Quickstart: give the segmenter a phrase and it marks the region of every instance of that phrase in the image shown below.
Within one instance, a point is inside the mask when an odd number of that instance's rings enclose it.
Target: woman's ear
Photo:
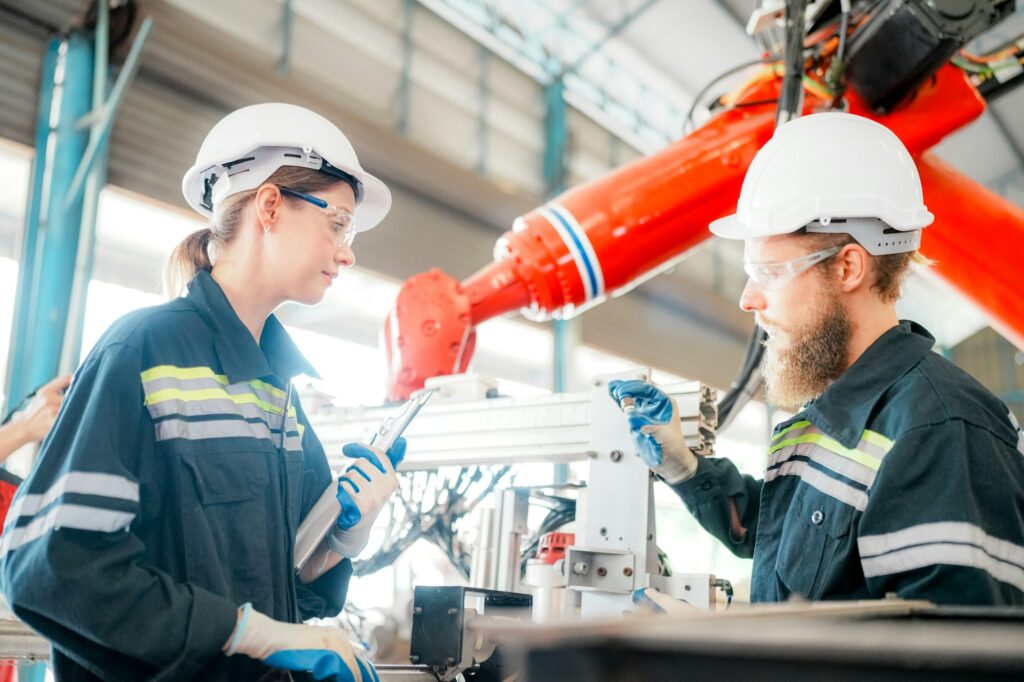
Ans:
[[[268,233],[279,218],[283,202],[283,197],[279,188],[275,185],[267,183],[258,188],[255,198],[255,205],[257,222],[264,233]]]

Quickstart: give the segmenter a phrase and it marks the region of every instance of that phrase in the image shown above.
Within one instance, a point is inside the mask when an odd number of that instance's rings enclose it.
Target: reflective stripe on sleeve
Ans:
[[[25,494],[15,500],[8,512],[5,527],[14,525],[19,517],[32,517],[66,493],[75,493],[135,502],[139,502],[139,486],[137,482],[118,475],[95,472],[69,472],[54,482],[46,492],[39,494]]]
[[[985,571],[994,579],[1024,591],[1024,547],[990,535],[976,525],[964,522],[939,522],[917,525],[891,533],[858,537],[858,545],[865,577],[873,577],[898,573],[940,564],[970,567]]]
[[[52,530],[66,528],[108,533],[127,529],[136,516],[133,512],[118,511],[83,505],[66,503],[54,506],[45,514],[34,519],[27,525],[7,529],[0,540],[0,558],[32,541],[40,538]]]

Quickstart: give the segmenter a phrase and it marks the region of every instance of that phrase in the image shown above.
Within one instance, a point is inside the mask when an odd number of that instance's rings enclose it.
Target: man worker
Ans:
[[[633,398],[629,421],[639,454],[674,490],[703,527],[740,557],[753,557],[751,601],[784,601],[794,596],[813,600],[882,598],[889,594],[943,604],[1024,605],[1024,437],[1009,408],[969,375],[931,350],[935,339],[917,323],[898,320],[895,309],[902,278],[917,254],[922,229],[934,220],[923,203],[920,180],[912,158],[895,134],[872,120],[844,113],[822,113],[799,118],[780,127],[753,161],[744,180],[736,214],[711,223],[711,232],[726,239],[743,239],[747,281],[739,304],[767,334],[762,368],[768,403],[797,415],[774,428],[763,480],[740,474],[728,458],[696,458],[684,443],[674,402],[656,387],[639,381],[613,382],[609,391],[617,401]]]

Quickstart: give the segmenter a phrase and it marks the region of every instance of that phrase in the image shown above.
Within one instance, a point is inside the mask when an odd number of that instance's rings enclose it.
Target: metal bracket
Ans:
[[[565,566],[567,588],[585,591],[598,591],[616,594],[631,594],[636,585],[636,553],[623,551],[570,547],[567,551]]]
[[[416,665],[425,665],[440,673],[443,679],[448,679],[448,671],[462,671],[484,661],[493,651],[494,643],[483,640],[468,630],[469,622],[474,617],[497,615],[529,620],[532,606],[532,595],[466,587],[440,586],[416,586],[414,592],[413,619],[410,652],[410,662]]]

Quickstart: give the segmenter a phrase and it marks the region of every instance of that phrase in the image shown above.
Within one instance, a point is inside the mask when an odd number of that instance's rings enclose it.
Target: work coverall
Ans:
[[[763,481],[741,473],[725,458],[700,458],[696,475],[673,488],[700,523],[739,557],[753,557],[751,601],[783,601],[795,595],[813,600],[882,598],[889,594],[947,604],[1024,605],[1024,439],[1016,420],[1003,403],[957,366],[931,351],[935,339],[919,325],[904,321],[884,334],[814,402],[774,429]],[[737,539],[731,531],[729,499],[733,500],[746,535]]]
[[[299,373],[316,376],[275,317],[268,318],[258,345],[208,271],[201,271],[190,285],[187,296],[125,316],[109,329],[80,367],[34,469],[14,500],[0,547],[3,591],[17,616],[53,643],[54,666],[60,680],[256,680],[268,670],[246,656],[225,657],[221,649],[235,628],[237,607],[246,602],[273,619],[290,622],[336,615],[343,606],[352,564],[347,559],[309,585],[299,584],[292,564],[296,527],[332,480],[323,449],[294,396],[285,418],[286,382]]]

